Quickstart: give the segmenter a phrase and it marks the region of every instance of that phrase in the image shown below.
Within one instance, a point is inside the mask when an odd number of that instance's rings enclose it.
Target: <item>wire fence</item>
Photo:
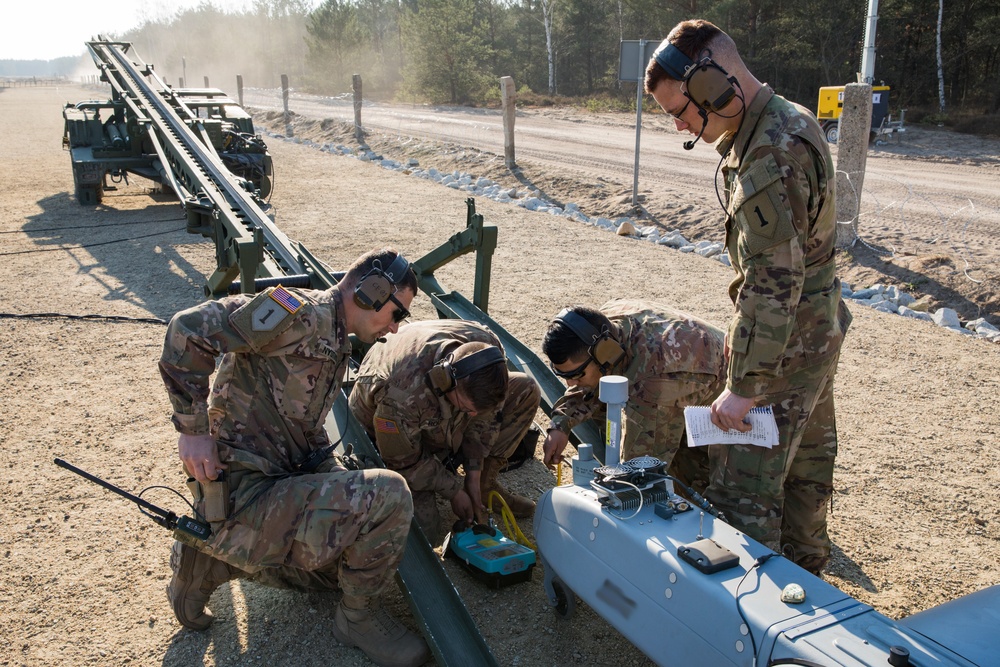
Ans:
[[[49,87],[67,85],[71,81],[66,77],[0,77],[0,89],[9,88],[36,87]]]
[[[858,241],[874,252],[888,259],[907,256],[952,255],[958,260],[957,267],[970,282],[981,284],[982,280],[970,275],[975,269],[995,266],[998,252],[997,233],[1000,229],[1000,209],[994,202],[960,193],[948,194],[937,192],[932,197],[922,188],[889,174],[870,172],[865,174],[857,227]],[[855,199],[859,195],[847,174],[838,172],[846,177],[841,183],[847,182]],[[851,220],[839,220],[839,224],[850,224]]]
[[[974,190],[936,188],[927,183],[919,185],[873,168],[870,161],[864,180],[857,225],[858,241],[877,254],[887,258],[911,255],[951,255],[958,259],[956,266],[971,282],[982,282],[971,274],[976,268],[994,267],[1000,247],[997,241],[1000,230],[1000,188],[986,196]],[[465,150],[478,151],[496,158],[504,153],[502,125],[498,111],[462,109],[461,119],[441,114],[448,108],[422,105],[383,105],[365,100],[361,112],[364,131],[408,146],[425,140],[461,145]],[[311,95],[292,90],[288,106],[295,113],[316,118],[327,118],[354,124],[353,93],[330,96]],[[261,110],[283,111],[281,88],[249,88],[244,90],[244,104]]]
[[[403,105],[394,103],[391,107],[366,100],[362,102],[362,123],[364,131],[405,143],[423,139],[462,145],[470,149],[504,155],[504,139],[499,110],[462,108],[463,118],[446,117],[440,113],[448,107],[424,105]],[[328,97],[292,91],[289,96],[289,108],[293,112],[313,117],[327,118],[354,124],[354,109],[352,92]],[[267,89],[253,88],[244,90],[243,100],[246,106],[272,111],[283,111],[282,92],[280,88]]]

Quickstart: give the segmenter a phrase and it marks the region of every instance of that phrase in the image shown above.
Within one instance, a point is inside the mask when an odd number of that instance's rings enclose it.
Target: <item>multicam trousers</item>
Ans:
[[[395,472],[379,469],[355,471],[333,470],[333,459],[328,459],[318,470],[329,470],[312,474],[272,476],[230,460],[228,474],[232,503],[228,519],[212,524],[213,536],[198,548],[212,556],[246,572],[255,580],[268,585],[300,589],[340,588],[347,595],[366,597],[376,596],[391,584],[402,556],[413,513],[412,499],[404,479]]]
[[[772,405],[779,432],[779,445],[771,449],[740,445],[718,445],[710,447],[711,479],[706,495],[725,515],[730,524],[771,549],[784,553],[804,568],[818,573],[829,558],[831,545],[827,530],[827,505],[832,496],[834,461],[837,451],[837,439],[833,391],[833,382],[839,354],[831,360],[784,377],[778,390],[767,395],[762,403]]]

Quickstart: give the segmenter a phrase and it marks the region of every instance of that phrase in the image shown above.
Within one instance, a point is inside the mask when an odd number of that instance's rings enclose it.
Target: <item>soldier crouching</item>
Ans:
[[[232,578],[243,577],[268,585],[300,589],[340,589],[343,593],[331,630],[342,643],[360,648],[378,665],[417,666],[429,659],[426,642],[386,612],[381,602],[401,560],[413,512],[412,499],[402,476],[387,470],[346,470],[332,452],[323,424],[345,377],[351,350],[350,333],[369,343],[398,330],[416,293],[416,279],[405,258],[389,248],[363,255],[348,271],[341,283],[325,291],[271,288],[256,295],[238,295],[204,303],[175,315],[169,326],[159,367],[172,403],[180,457],[188,474],[197,512],[211,525],[212,535],[206,540],[176,541],[170,558],[173,572],[167,595],[182,626],[204,631],[214,619],[206,606],[213,591]],[[222,359],[209,398],[209,382],[219,355]]]

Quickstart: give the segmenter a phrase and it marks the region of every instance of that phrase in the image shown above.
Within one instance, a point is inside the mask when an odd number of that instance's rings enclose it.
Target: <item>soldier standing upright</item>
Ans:
[[[235,577],[249,577],[263,584],[300,589],[342,589],[331,632],[345,644],[359,647],[378,665],[420,665],[430,656],[425,642],[388,614],[380,602],[401,560],[412,516],[412,501],[404,480],[398,474],[382,469],[347,471],[333,456],[323,424],[345,376],[351,350],[350,333],[369,343],[399,328],[415,295],[416,279],[405,258],[388,248],[365,254],[348,270],[341,283],[325,291],[271,288],[256,295],[238,295],[204,303],[176,314],[169,325],[159,367],[174,411],[180,457],[188,474],[197,512],[211,523],[212,535],[207,541],[175,542],[170,561],[174,573],[167,593],[180,624],[195,630],[205,630],[214,619],[206,606],[214,589]],[[220,354],[222,359],[209,398],[209,382]]]
[[[561,461],[570,431],[580,423],[594,416],[602,406],[596,394],[601,377],[612,374],[624,376],[629,380],[629,397],[625,407],[622,459],[651,455],[666,463],[671,474],[702,493],[708,481],[708,459],[705,449],[685,447],[684,406],[709,405],[725,387],[724,336],[721,330],[688,314],[648,301],[619,299],[608,302],[598,310],[582,306],[563,309],[550,324],[543,342],[543,350],[556,374],[567,382],[569,388],[553,407],[550,424],[543,447],[546,465]]]
[[[714,446],[711,452],[713,473],[708,495],[735,527],[814,573],[822,571],[832,549],[826,527],[826,506],[832,495],[833,466],[837,448],[833,384],[840,348],[852,317],[843,303],[835,263],[835,170],[830,151],[815,117],[807,109],[783,99],[749,72],[730,37],[708,21],[692,20],[679,23],[662,43],[646,67],[645,88],[674,120],[677,128],[698,135],[683,146],[690,150],[700,138],[716,143],[725,180],[726,244],[736,274],[729,291],[736,308],[727,333],[728,378],[726,388],[712,405],[712,421],[722,429],[750,430],[744,419],[754,405],[772,405],[779,429],[779,445],[772,449],[743,446]]]
[[[435,496],[448,499],[456,516],[467,524],[482,520],[481,511],[490,491],[497,491],[518,518],[532,515],[535,502],[506,490],[496,478],[533,423],[540,401],[540,392],[534,381],[523,373],[508,372],[501,342],[492,331],[476,323],[458,320],[433,320],[408,324],[384,344],[373,347],[362,362],[355,385],[350,394],[350,406],[356,418],[367,429],[388,468],[398,471],[407,481],[413,494],[415,516],[429,540],[436,545],[444,535]],[[457,473],[457,466],[448,463],[460,459],[464,475]]]

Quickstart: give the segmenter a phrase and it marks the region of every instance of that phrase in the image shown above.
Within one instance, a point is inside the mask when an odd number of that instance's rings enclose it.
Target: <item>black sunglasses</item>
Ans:
[[[575,380],[583,377],[587,367],[593,360],[590,356],[583,364],[582,364],[574,369],[567,371],[559,371],[554,365],[550,363],[550,367],[554,374],[558,377],[569,380]]]
[[[410,312],[403,305],[395,296],[394,294],[390,294],[389,298],[397,307],[394,311],[392,316],[394,323],[398,324],[410,316]]]

